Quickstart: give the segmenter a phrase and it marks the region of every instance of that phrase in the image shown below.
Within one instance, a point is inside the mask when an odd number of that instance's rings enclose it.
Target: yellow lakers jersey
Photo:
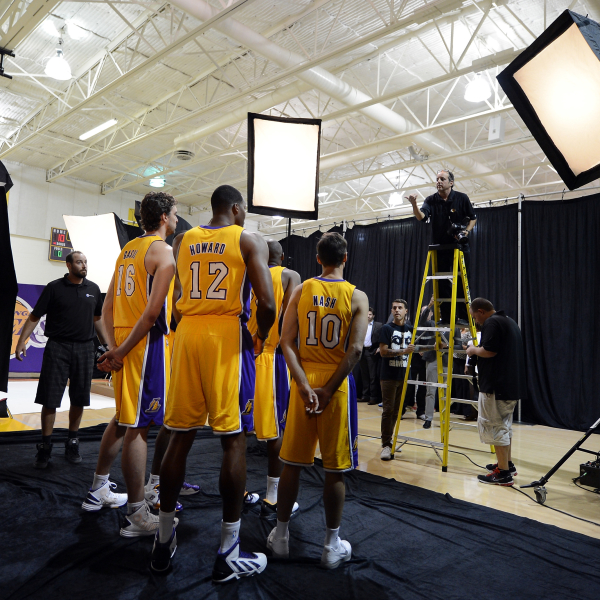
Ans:
[[[301,360],[308,362],[332,364],[339,364],[345,353],[346,347],[346,341],[350,328],[352,317],[351,301],[355,286],[344,280],[335,280],[316,277],[304,282],[300,299],[298,304],[299,348]]]
[[[146,271],[145,258],[151,244],[162,239],[159,235],[144,235],[127,243],[121,251],[116,263],[114,275],[113,309],[114,327],[125,328],[133,328],[135,324],[140,318],[146,307],[152,288],[153,276]],[[172,280],[161,312],[155,324],[166,335],[170,332],[171,308],[174,281]]]
[[[284,292],[282,282],[282,274],[285,268],[281,266],[270,266],[270,273],[272,277],[275,301],[277,309],[277,313],[275,321],[264,344],[264,352],[268,352],[273,353],[279,345],[280,338],[279,331],[279,324],[281,316],[281,310],[284,296]],[[248,323],[248,329],[253,336],[257,331],[256,312],[257,307],[256,296],[252,290],[250,306],[251,310],[250,317]]]
[[[183,316],[213,315],[218,316],[238,316],[246,323],[249,311],[250,286],[240,245],[243,228],[235,225],[221,227],[200,226],[185,232],[179,247],[177,262],[177,271],[182,287],[182,294],[177,303],[177,308]]]

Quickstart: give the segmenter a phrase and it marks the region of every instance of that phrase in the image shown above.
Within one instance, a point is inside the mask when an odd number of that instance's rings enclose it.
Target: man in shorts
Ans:
[[[272,279],[268,267],[268,248],[263,239],[244,230],[246,204],[240,192],[231,186],[223,185],[215,190],[211,198],[213,217],[209,225],[194,228],[178,236],[174,243],[177,268],[177,285],[181,285],[181,295],[176,307],[181,315],[172,362],[172,374],[164,425],[172,430],[170,442],[160,470],[161,490],[160,525],[152,553],[151,568],[156,572],[167,572],[177,545],[174,520],[177,497],[183,483],[187,457],[198,429],[208,423],[219,438],[224,451],[219,485],[223,504],[223,518],[221,526],[221,542],[212,573],[213,581],[219,583],[262,572],[266,566],[265,554],[240,551],[239,533],[246,479],[246,432],[253,429],[252,414],[255,386],[255,356],[260,355],[276,315]],[[253,339],[247,328],[251,285],[257,300],[256,314],[257,330]]]
[[[270,239],[267,243],[269,251],[269,269],[272,277],[275,300],[278,311],[275,322],[264,345],[263,353],[256,358],[256,376],[254,414],[254,425],[257,439],[267,443],[268,463],[267,489],[266,496],[261,505],[261,517],[274,520],[277,510],[277,491],[283,464],[278,458],[285,428],[289,397],[289,377],[286,362],[279,344],[280,334],[280,325],[294,290],[301,282],[300,275],[295,271],[283,267],[284,254],[280,242]],[[251,305],[252,310],[248,326],[251,335],[256,333],[256,302],[253,294]],[[295,511],[299,507],[295,503]]]
[[[478,475],[478,480],[482,483],[506,486],[513,486],[513,478],[517,473],[511,454],[511,447],[513,412],[518,400],[526,398],[527,393],[524,354],[521,333],[517,323],[502,311],[496,311],[490,301],[483,298],[475,298],[471,304],[470,311],[476,323],[481,326],[481,338],[479,346],[468,346],[467,353],[468,357],[477,356],[479,392],[478,413],[478,426],[481,443],[494,445],[498,462],[485,467],[490,472],[486,475]]]
[[[313,466],[318,442],[325,472],[324,498],[326,533],[321,561],[323,567],[332,569],[351,558],[351,545],[338,537],[345,497],[344,473],[358,466],[357,409],[356,389],[351,371],[360,359],[367,329],[368,298],[365,294],[343,279],[343,270],[347,257],[347,243],[338,233],[325,233],[317,244],[317,259],[323,268],[322,275],[308,280],[295,289],[284,318],[281,344],[292,378],[287,424],[280,455],[284,465],[278,492],[277,524],[268,537],[267,546],[274,556],[287,558],[289,554],[289,522],[298,492],[300,474],[303,467]]]
[[[78,432],[84,408],[90,405],[90,393],[95,356],[94,340],[95,330],[101,342],[105,342],[106,334],[101,318],[102,310],[101,294],[98,285],[87,279],[87,258],[82,252],[72,251],[66,258],[67,275],[47,284],[23,327],[15,351],[15,358],[21,362],[26,355],[27,342],[42,317],[46,315],[45,335],[49,338],[45,348],[35,402],[42,405],[41,414],[42,441],[37,444],[37,452],[34,467],[41,469],[46,468],[51,458],[52,446],[52,435],[56,414],[56,409],[60,407],[68,379],[70,403],[68,437],[65,443],[65,458],[72,463],[80,463],[82,459],[79,450]]]
[[[162,425],[170,373],[168,342],[175,264],[172,249],[165,241],[166,237],[175,231],[177,220],[176,200],[169,194],[162,192],[151,192],[143,198],[140,209],[141,219],[145,234],[127,243],[119,255],[104,305],[103,314],[107,329],[109,349],[99,360],[99,369],[112,372],[116,404],[116,414],[104,433],[93,483],[82,508],[95,511],[105,505],[113,507],[123,504],[123,494],[113,494],[109,480],[109,471],[122,445],[122,470],[127,490],[127,514],[120,530],[120,536],[127,537],[154,535],[158,528],[158,517],[149,511],[144,488],[147,454],[147,437],[150,424]]]

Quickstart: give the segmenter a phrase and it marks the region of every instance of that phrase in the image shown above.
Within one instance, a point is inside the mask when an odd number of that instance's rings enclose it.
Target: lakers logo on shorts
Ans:
[[[160,410],[161,406],[160,398],[154,398],[151,402],[148,407],[145,411],[146,414],[156,414]]]
[[[253,403],[253,399],[247,401],[245,408],[242,414],[244,415],[248,415],[251,414],[252,410]]]
[[[280,424],[282,424],[286,423],[287,417],[287,408],[284,412],[282,417],[280,421]]]
[[[353,447],[353,451],[357,451],[358,447],[358,438],[356,437],[354,441]]]

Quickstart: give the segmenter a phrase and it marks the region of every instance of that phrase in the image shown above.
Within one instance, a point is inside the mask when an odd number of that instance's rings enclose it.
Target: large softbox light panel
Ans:
[[[248,203],[250,212],[273,216],[281,216],[291,218],[318,219],[319,162],[321,123],[321,119],[306,119],[284,118],[248,113]]]
[[[525,50],[497,77],[501,86],[536,140],[569,189],[578,188],[600,177],[600,145],[597,140],[600,129],[600,25],[588,18],[566,10]]]

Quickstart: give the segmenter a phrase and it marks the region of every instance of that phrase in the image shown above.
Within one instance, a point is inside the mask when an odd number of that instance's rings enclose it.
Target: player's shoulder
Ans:
[[[354,287],[352,295],[352,300],[361,303],[368,303],[368,298],[367,294],[356,287]]]

